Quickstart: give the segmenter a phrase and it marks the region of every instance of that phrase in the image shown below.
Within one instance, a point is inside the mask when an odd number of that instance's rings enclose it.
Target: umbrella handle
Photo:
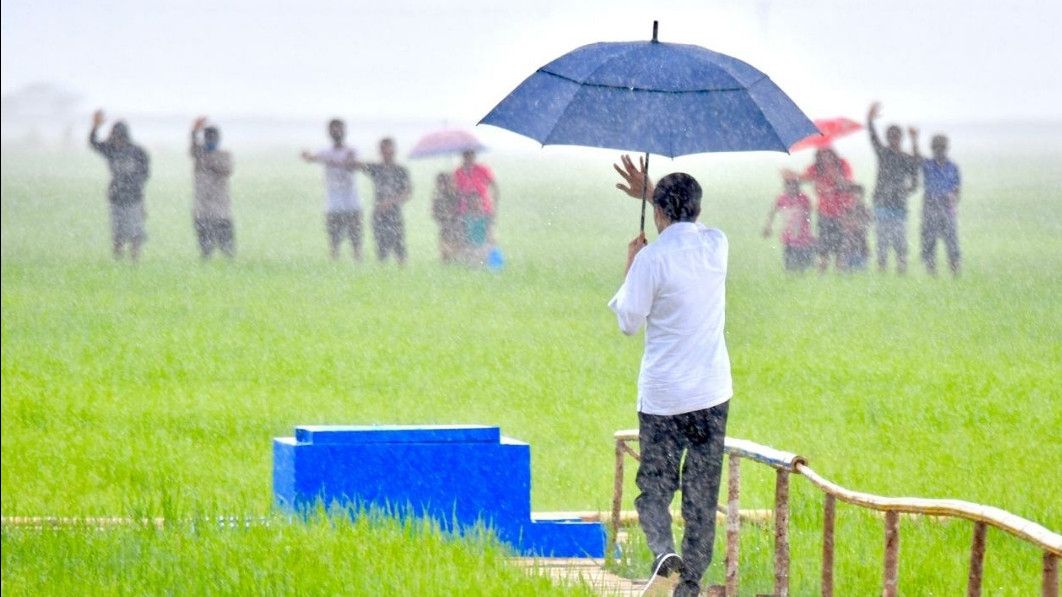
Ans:
[[[648,178],[649,156],[648,151],[645,155],[645,167],[643,175],[643,183],[642,202],[641,213],[640,232],[644,233],[645,229],[646,211],[648,188]]]

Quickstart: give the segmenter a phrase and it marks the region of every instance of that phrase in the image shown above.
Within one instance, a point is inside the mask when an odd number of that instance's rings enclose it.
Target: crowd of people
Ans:
[[[335,118],[326,124],[330,145],[316,152],[302,151],[303,161],[323,165],[325,178],[325,225],[331,258],[338,259],[344,239],[349,241],[354,260],[362,261],[363,209],[354,176],[359,171],[373,181],[374,195],[371,225],[378,258],[382,263],[392,257],[401,266],[408,260],[402,207],[412,198],[412,185],[409,170],[396,162],[395,140],[386,137],[379,142],[379,162],[362,161],[345,142],[346,128],[343,121]],[[494,226],[499,190],[491,169],[477,162],[475,151],[464,151],[461,165],[451,173],[439,172],[432,200],[432,215],[439,227],[439,251],[441,260],[448,263],[500,265],[500,253],[495,244]],[[113,256],[138,261],[146,237],[145,224],[144,189],[150,174],[150,155],[132,140],[127,123],[120,121],[114,123],[107,139],[101,141],[99,131],[106,119],[102,111],[94,112],[89,140],[90,147],[105,158],[111,173],[109,195]],[[190,137],[194,189],[192,221],[202,259],[209,260],[216,250],[228,258],[234,258],[236,249],[229,183],[233,170],[232,154],[221,148],[221,131],[201,116],[193,122]]]
[[[875,102],[867,113],[867,130],[878,164],[878,174],[872,195],[873,217],[864,200],[864,187],[854,182],[851,166],[831,146],[817,149],[813,163],[801,174],[787,169],[782,172],[783,189],[770,210],[763,232],[765,237],[771,236],[775,217],[781,213],[783,222],[779,237],[784,251],[783,263],[786,271],[803,272],[813,266],[817,255],[819,272],[826,272],[832,264],[839,271],[861,271],[867,268],[870,260],[869,229],[873,223],[876,240],[876,258],[879,271],[887,271],[890,254],[894,256],[896,272],[906,274],[908,253],[907,230],[908,197],[917,190],[920,182],[924,190],[921,231],[921,257],[927,271],[934,276],[937,272],[936,257],[938,240],[943,240],[951,273],[958,277],[961,265],[956,220],[961,184],[959,169],[948,157],[948,137],[937,134],[931,140],[931,158],[920,154],[917,128],[908,127],[912,153],[902,151],[903,129],[897,125],[887,126],[884,143],[880,141],[875,124],[882,106]],[[810,183],[817,198],[817,237],[811,231],[812,203],[802,189],[803,183]]]
[[[814,160],[803,172],[782,170],[783,189],[769,212],[763,235],[771,237],[776,217],[782,216],[780,235],[786,271],[803,272],[816,265],[821,273],[832,267],[845,272],[866,270],[870,262],[869,229],[873,223],[878,270],[886,272],[891,254],[898,274],[906,273],[908,264],[907,218],[909,197],[921,184],[924,190],[921,231],[921,258],[929,274],[936,274],[937,241],[943,241],[951,273],[958,275],[962,266],[955,217],[962,184],[958,167],[948,157],[948,138],[937,134],[931,139],[931,157],[923,157],[918,147],[918,129],[907,128],[912,153],[902,150],[903,130],[896,124],[886,128],[884,144],[875,129],[881,106],[875,102],[867,113],[867,132],[878,162],[878,174],[871,198],[872,213],[865,203],[863,186],[854,181],[851,165],[830,146],[817,149]],[[331,258],[338,259],[343,242],[348,240],[355,261],[362,261],[363,209],[354,176],[359,171],[373,182],[374,194],[371,224],[378,260],[405,264],[408,257],[403,209],[413,195],[409,170],[396,162],[396,143],[389,137],[379,141],[379,162],[362,161],[347,143],[345,122],[335,118],[326,124],[330,145],[316,152],[302,151],[303,161],[323,165],[325,181],[325,225]],[[495,242],[495,217],[500,193],[492,170],[477,161],[475,151],[465,151],[456,170],[436,174],[430,211],[438,227],[438,254],[443,263],[498,264],[501,258]],[[105,116],[98,110],[94,115],[88,144],[106,159],[112,176],[108,190],[114,258],[138,259],[147,236],[145,230],[144,187],[150,175],[150,155],[132,140],[127,123],[115,122],[106,141],[98,137]],[[192,125],[190,143],[194,184],[192,221],[201,256],[206,261],[217,251],[232,259],[236,249],[229,183],[233,170],[232,154],[221,148],[221,130],[199,117]],[[816,208],[801,188],[810,184],[817,199]],[[816,216],[817,234],[812,232],[812,214]]]

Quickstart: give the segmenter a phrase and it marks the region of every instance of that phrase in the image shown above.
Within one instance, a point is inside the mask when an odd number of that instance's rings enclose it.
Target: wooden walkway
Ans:
[[[634,580],[623,578],[604,569],[604,560],[587,558],[516,558],[512,560],[519,566],[525,568],[528,573],[546,576],[560,584],[575,584],[584,583],[589,586],[599,595],[606,597],[637,597],[642,595],[647,579]],[[659,582],[646,593],[646,597],[670,597],[674,584],[664,581]],[[724,593],[721,586],[703,587],[701,595],[709,597],[723,597]]]
[[[603,560],[587,558],[515,558],[514,562],[531,574],[546,576],[560,584],[573,584],[586,583],[600,595],[614,597],[638,597],[644,586],[644,582],[634,581],[626,579],[605,570]]]

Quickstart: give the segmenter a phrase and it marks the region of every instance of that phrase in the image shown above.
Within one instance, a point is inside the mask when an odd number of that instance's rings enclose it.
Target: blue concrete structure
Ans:
[[[530,445],[501,435],[499,427],[485,426],[298,426],[294,437],[274,438],[274,495],[281,508],[298,511],[321,502],[351,502],[361,507],[380,507],[396,513],[431,517],[447,530],[459,530],[481,523],[491,526],[499,537],[523,554],[558,557],[603,557],[605,546],[605,525],[572,519],[539,517],[531,515]]]

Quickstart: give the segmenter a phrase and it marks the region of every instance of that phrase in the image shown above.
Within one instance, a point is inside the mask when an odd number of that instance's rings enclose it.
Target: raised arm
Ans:
[[[878,136],[875,125],[875,121],[880,114],[881,106],[880,102],[873,102],[868,110],[867,117],[867,128],[872,145],[876,152],[882,148],[882,145]]]
[[[920,153],[918,143],[919,130],[915,127],[908,127],[908,133],[910,137],[912,146],[912,153],[917,163],[921,164],[923,158]]]
[[[645,194],[645,190],[654,188],[651,180],[647,179],[647,168],[644,157],[639,157],[639,165],[636,169],[628,153],[621,156],[621,163],[612,165],[623,181],[616,184],[616,188],[622,191],[631,197],[640,200],[644,198],[652,199]]]
[[[193,158],[200,160],[205,152],[203,146],[199,141],[199,134],[205,126],[206,118],[205,116],[201,116],[193,121],[193,123],[190,134],[190,153]]]
[[[352,172],[358,170],[367,171],[372,165],[357,161],[355,153],[351,150],[348,150],[345,157],[338,159],[327,157],[323,157],[318,154],[313,154],[307,151],[302,152],[303,159],[309,162],[321,163],[327,166],[339,167]]]
[[[89,147],[100,153],[104,153],[106,145],[98,140],[98,131],[104,120],[104,114],[102,110],[97,110],[93,113],[92,124],[89,136]]]
[[[303,160],[309,163],[319,163],[328,166],[334,166],[343,167],[352,171],[359,168],[364,169],[364,165],[356,161],[352,153],[349,158],[341,160],[335,160],[307,150],[302,150],[300,156]]]
[[[373,167],[377,164],[374,164],[357,160],[353,155],[352,157],[345,161],[342,165],[353,171],[354,170],[360,171],[370,176],[372,176]]]

